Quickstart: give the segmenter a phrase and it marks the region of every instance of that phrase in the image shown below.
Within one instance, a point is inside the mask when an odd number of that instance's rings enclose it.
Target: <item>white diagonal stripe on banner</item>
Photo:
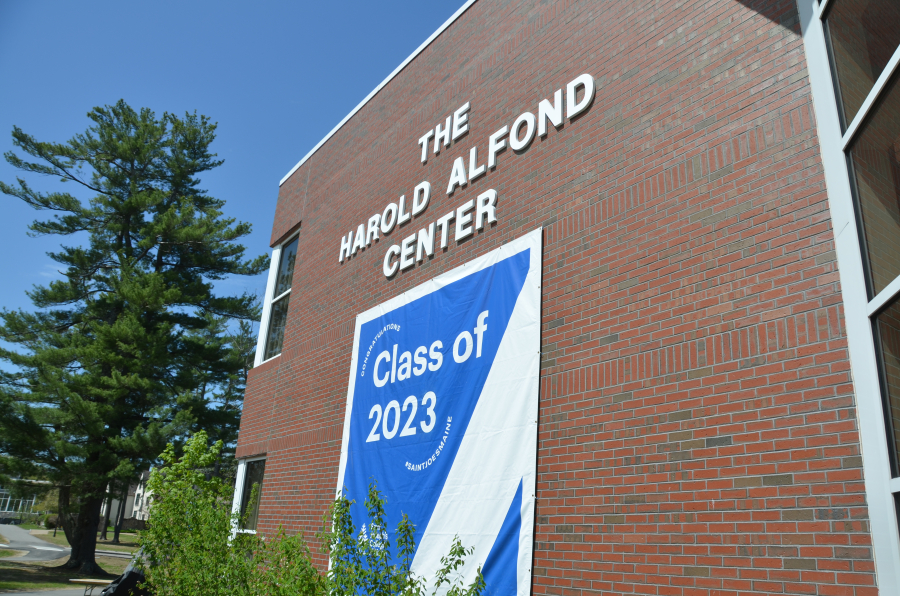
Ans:
[[[466,547],[474,546],[475,552],[468,560],[463,573],[466,583],[473,581],[478,566],[483,566],[502,524],[520,480],[523,486],[517,577],[517,593],[522,596],[530,594],[530,568],[533,539],[534,499],[538,401],[538,380],[540,361],[540,288],[541,238],[539,233],[526,236],[531,249],[531,267],[464,437],[430,521],[421,538],[412,570],[430,582],[428,571],[439,568],[440,557],[446,555],[454,535],[458,535]]]

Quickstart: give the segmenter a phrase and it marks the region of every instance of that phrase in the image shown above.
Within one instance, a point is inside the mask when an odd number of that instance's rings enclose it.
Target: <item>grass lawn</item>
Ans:
[[[103,541],[98,538],[96,548],[99,550],[106,550],[133,553],[139,548],[137,541],[137,535],[130,533],[120,533],[120,542],[117,546],[109,541]],[[54,538],[52,531],[46,534],[34,532],[35,536],[59,546],[68,547],[69,545],[64,533],[61,529]],[[110,541],[113,534],[109,531]]]
[[[19,524],[18,527],[28,530],[39,529],[46,529],[41,525],[39,525],[31,523],[25,523],[23,524]]]
[[[112,544],[111,541],[114,534],[112,530],[107,533],[109,540],[101,541],[98,534],[97,549],[102,550],[122,551],[131,553],[136,552],[139,548],[137,533],[120,533],[118,545]]]
[[[34,535],[39,538],[48,542],[64,547],[68,547],[69,545],[64,533],[60,530],[55,538],[51,532],[47,534],[39,533],[41,534],[35,533]]]
[[[128,560],[101,556],[96,559],[98,564],[111,575],[106,577],[81,575],[65,569],[57,568],[65,562],[67,558],[62,558],[55,561],[39,562],[28,562],[0,561],[0,593],[7,591],[72,588],[74,584],[69,583],[69,579],[93,577],[99,579],[111,579],[120,574],[128,564]]]
[[[98,538],[96,549],[101,550],[118,551],[132,553],[136,552],[139,548],[137,537],[136,535],[132,535],[120,534],[120,541],[119,545],[113,544],[109,541],[103,541]]]
[[[0,558],[11,557],[19,554],[23,551],[19,551],[3,548],[5,549],[0,549]]]
[[[8,539],[7,539],[2,535],[0,535],[0,543],[4,544],[8,544]]]

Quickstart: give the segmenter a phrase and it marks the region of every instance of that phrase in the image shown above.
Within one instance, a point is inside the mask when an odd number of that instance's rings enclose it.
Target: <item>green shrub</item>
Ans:
[[[44,516],[42,523],[46,529],[53,529],[57,527],[58,521],[58,515],[54,514],[48,514]]]
[[[169,445],[161,456],[165,466],[152,470],[147,488],[154,493],[148,528],[138,538],[145,557],[141,563],[147,582],[157,596],[197,594],[249,594],[252,571],[252,556],[254,545],[250,536],[240,536],[240,540],[230,540],[230,488],[217,478],[207,479],[200,470],[213,464],[222,448],[221,441],[208,450],[206,434],[201,432],[186,443],[183,458],[176,458],[173,446]]]
[[[324,551],[331,561],[330,569],[323,576],[313,565],[308,547],[301,535],[289,536],[280,528],[274,536],[233,532],[239,521],[232,513],[232,487],[215,477],[207,477],[205,473],[215,462],[222,448],[222,442],[207,448],[207,434],[200,432],[187,441],[182,458],[177,457],[171,444],[161,456],[165,466],[151,471],[148,487],[154,494],[147,527],[138,537],[145,556],[140,563],[149,587],[156,596],[193,596],[197,594],[231,596],[425,596],[425,581],[412,573],[410,568],[415,550],[415,528],[405,514],[395,532],[399,561],[392,561],[390,542],[385,520],[384,499],[373,482],[364,504],[371,522],[358,533],[352,522],[351,511],[354,502],[342,497],[334,501],[325,516],[325,526],[320,535]],[[457,536],[442,561],[443,567],[433,579],[435,595],[439,589],[451,596],[480,596],[485,589],[480,567],[475,582],[465,587],[460,571],[472,549],[465,549]]]
[[[336,596],[355,596],[359,594],[370,596],[425,596],[425,579],[416,577],[411,568],[415,547],[415,527],[404,513],[395,531],[399,561],[392,564],[389,534],[385,518],[384,500],[373,480],[365,504],[370,523],[358,531],[354,526],[350,510],[354,503],[345,497],[338,498],[333,502],[325,516],[324,528],[320,535],[325,554],[329,555],[331,566],[326,576],[326,593]],[[442,566],[434,579],[434,594],[447,585],[447,596],[481,596],[485,586],[480,566],[474,582],[469,587],[464,587],[460,569],[474,549],[465,549],[458,537],[454,537],[450,551],[442,560]]]

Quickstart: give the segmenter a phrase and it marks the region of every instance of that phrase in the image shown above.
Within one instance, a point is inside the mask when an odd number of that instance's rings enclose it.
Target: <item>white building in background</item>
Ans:
[[[130,518],[133,507],[134,497],[136,485],[133,484],[129,486],[128,493],[126,497],[124,510],[126,519]],[[120,510],[120,500],[114,497],[110,503],[109,519],[113,527],[118,518]],[[100,514],[101,520],[106,514],[107,500],[104,500]]]
[[[36,495],[33,495],[29,498],[14,498],[7,489],[0,487],[0,517],[7,517],[11,514],[32,513],[36,502]]]
[[[138,482],[130,484],[124,507],[124,519],[136,519],[144,521],[147,519],[147,505],[150,494],[147,490],[146,486],[150,473],[148,469],[142,472]],[[109,518],[114,525],[119,513],[119,499],[114,498],[111,502]],[[101,518],[106,512],[106,502],[104,502],[101,512]]]
[[[152,498],[152,492],[147,489],[147,485],[150,475],[150,470],[143,471],[139,481],[134,490],[133,494],[130,517],[136,519],[144,521],[148,520],[148,511],[149,503]]]

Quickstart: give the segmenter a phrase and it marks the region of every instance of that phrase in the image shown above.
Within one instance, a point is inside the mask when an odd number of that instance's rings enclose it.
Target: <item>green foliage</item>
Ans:
[[[0,477],[46,478],[58,489],[60,522],[73,549],[69,565],[95,574],[96,529],[106,488],[112,482],[127,483],[148,465],[169,439],[184,435],[203,424],[222,424],[224,441],[232,443],[246,365],[232,355],[236,342],[217,340],[225,320],[253,320],[259,317],[254,295],[221,296],[214,293],[213,282],[231,275],[253,275],[265,270],[266,257],[247,260],[239,240],[250,232],[250,225],[223,216],[224,203],[199,188],[199,175],[222,164],[210,150],[217,125],[196,114],[156,116],[150,109],[134,110],[121,100],[116,105],[95,108],[87,115],[93,125],[65,143],[41,142],[15,127],[12,142],[27,158],[8,151],[4,157],[14,167],[29,175],[58,180],[85,196],[63,191],[41,192],[19,177],[16,184],[0,183],[0,191],[52,216],[30,224],[31,235],[75,236],[84,245],[66,246],[48,255],[58,264],[62,278],[28,292],[37,311],[0,311],[0,359],[11,365],[0,376]],[[230,383],[228,397],[220,397]]]
[[[322,579],[311,562],[308,548],[300,536],[288,537],[282,532],[266,541],[256,534],[232,533],[238,521],[231,511],[232,487],[220,478],[205,473],[219,457],[223,444],[219,441],[209,448],[207,434],[201,431],[186,441],[181,459],[177,456],[174,446],[169,444],[161,457],[166,466],[152,470],[148,485],[153,497],[147,529],[140,534],[140,544],[146,557],[142,564],[148,582],[157,596],[218,595],[253,595],[322,594]]]
[[[251,586],[251,593],[255,595],[292,596],[324,596],[323,579],[312,563],[309,548],[299,534],[289,538],[280,527],[275,536],[269,541],[256,541],[256,556],[254,560],[258,563],[253,570]]]
[[[38,493],[38,499],[34,505],[33,510],[40,512],[58,513],[58,505],[59,495],[57,489],[52,489],[42,493]]]
[[[426,592],[426,578],[417,577],[411,568],[415,547],[415,527],[404,513],[395,532],[399,562],[393,563],[384,507],[385,501],[373,480],[364,504],[370,522],[358,530],[352,520],[351,508],[354,503],[342,495],[332,503],[324,519],[324,527],[320,535],[325,554],[329,555],[331,566],[326,576],[327,593],[334,596],[424,596]],[[462,571],[467,556],[471,555],[474,549],[464,547],[458,537],[454,537],[449,553],[441,559],[442,566],[434,579],[434,595],[440,592],[455,596],[480,596],[486,586],[479,566],[474,583],[464,586]]]
[[[252,322],[240,320],[234,329],[229,329],[229,321],[226,317],[205,313],[206,327],[190,330],[183,335],[182,341],[191,347],[186,352],[185,365],[179,369],[178,385],[187,389],[178,396],[178,410],[191,412],[192,420],[186,429],[189,434],[204,430],[212,442],[221,440],[224,446],[223,454],[214,464],[216,474],[234,478],[235,464],[233,457],[237,439],[247,376],[253,365],[256,347],[256,336]]]
[[[212,464],[222,447],[219,442],[208,450],[204,434],[198,434],[196,441],[189,442],[185,447],[183,458],[179,462],[173,446],[169,445],[160,457],[167,467],[152,469],[147,488],[154,494],[148,529],[141,533],[139,541],[147,560],[146,574],[151,584],[159,586],[159,594],[203,593],[208,580],[223,577],[230,579],[235,573],[235,563],[242,567],[242,558],[234,553],[226,532],[220,530],[229,523],[231,513],[223,506],[229,497],[227,486],[218,478],[207,479],[198,469]],[[205,593],[218,594],[213,589]]]
[[[465,549],[458,537],[455,537],[448,555],[441,558],[442,568],[437,572],[434,589],[436,594],[440,591],[442,586],[447,586],[446,596],[480,596],[485,588],[485,581],[479,567],[475,581],[467,587],[463,583],[461,569],[465,562],[465,557],[471,555],[474,550],[472,547]]]
[[[158,596],[228,595],[245,596],[426,596],[426,582],[411,571],[415,545],[415,527],[405,515],[395,531],[398,561],[393,562],[385,519],[384,500],[373,482],[365,504],[371,522],[358,533],[351,518],[352,501],[339,497],[330,506],[325,516],[325,527],[320,535],[323,551],[331,560],[330,570],[323,576],[313,565],[308,547],[300,535],[289,536],[280,528],[274,536],[233,532],[239,521],[232,511],[232,486],[206,472],[222,450],[221,440],[209,448],[207,435],[200,431],[187,441],[180,459],[171,443],[161,457],[166,466],[152,470],[148,488],[154,493],[147,529],[140,534],[140,544],[146,557],[141,564],[151,590]],[[440,591],[451,596],[481,596],[485,588],[480,568],[473,583],[465,587],[461,573],[466,557],[472,554],[455,538],[448,555],[442,558],[442,568],[434,579],[434,595]]]

